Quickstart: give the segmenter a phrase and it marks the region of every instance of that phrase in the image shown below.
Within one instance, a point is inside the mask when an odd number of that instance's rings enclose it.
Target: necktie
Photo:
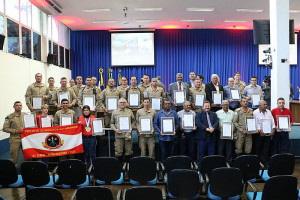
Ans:
[[[212,127],[212,126],[208,112],[206,112],[206,115],[209,128]]]
[[[179,85],[179,90],[182,91],[181,86],[181,82]]]

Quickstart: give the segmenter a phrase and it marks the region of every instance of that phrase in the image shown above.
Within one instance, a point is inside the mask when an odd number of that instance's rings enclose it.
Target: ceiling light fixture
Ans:
[[[214,11],[215,8],[186,8],[187,11],[199,11],[202,12],[200,11],[205,12],[210,12]]]
[[[183,19],[180,21],[185,22],[203,22],[206,20],[198,19]]]
[[[97,20],[93,21],[93,23],[114,23],[117,21],[115,20]]]
[[[300,10],[291,10],[288,12],[293,13],[300,13]]]
[[[112,10],[107,8],[102,8],[100,9],[87,9],[83,10],[83,12],[87,12],[91,13],[98,12],[108,12]]]
[[[136,8],[133,10],[138,11],[161,11],[164,9],[162,8]]]
[[[157,19],[139,19],[137,20],[135,21],[137,22],[141,22],[139,23],[148,22],[158,22],[161,20]]]
[[[228,23],[245,23],[248,21],[238,20],[226,20],[223,22]]]
[[[237,12],[248,12],[257,13],[255,12],[259,13],[264,11],[261,9],[236,9]]]

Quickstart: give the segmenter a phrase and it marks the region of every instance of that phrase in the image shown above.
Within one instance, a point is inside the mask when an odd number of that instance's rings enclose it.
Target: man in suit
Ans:
[[[197,128],[196,133],[196,137],[198,149],[198,163],[199,167],[201,166],[201,162],[206,150],[208,155],[213,155],[215,152],[215,139],[216,129],[217,129],[219,125],[218,118],[216,113],[211,111],[211,109],[210,102],[206,101],[205,101],[203,106],[203,110],[202,112],[198,112],[196,115],[195,123]]]
[[[182,73],[177,73],[176,78],[177,82],[173,83],[172,82],[169,86],[168,96],[167,97],[168,99],[171,103],[171,109],[177,112],[183,109],[183,102],[187,101],[189,93],[189,89],[187,85],[186,84],[182,82],[183,78],[183,77]],[[175,91],[180,91],[184,92],[185,95],[184,96],[185,98],[181,105],[177,105],[175,102]]]
[[[194,87],[194,83],[196,76],[195,72],[191,71],[193,72],[190,72],[189,76],[190,80],[187,82],[186,83],[188,86],[188,88]]]
[[[219,80],[219,78],[217,74],[212,74],[211,78],[211,82],[206,83],[205,88],[207,102],[208,100],[211,104],[211,109],[214,113],[215,112],[221,109],[221,105],[215,105],[213,100],[213,96],[212,92],[214,91],[223,92],[223,99],[225,99],[224,90],[222,85],[220,85]]]

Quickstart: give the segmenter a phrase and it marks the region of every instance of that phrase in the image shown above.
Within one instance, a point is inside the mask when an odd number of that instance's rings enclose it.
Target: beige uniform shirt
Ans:
[[[154,118],[156,114],[156,111],[150,108],[149,111],[145,111],[147,110],[144,108],[140,109],[139,109],[136,114],[136,120],[137,128],[140,132],[140,120],[139,122],[140,117],[151,117],[152,119],[150,126],[154,132],[154,128],[153,124]],[[154,133],[152,134],[140,134],[142,135],[138,134],[138,135],[142,137],[154,137]]]
[[[94,91],[93,87],[89,88],[87,87],[89,86],[87,86],[83,87],[79,92],[79,96],[78,94],[77,101],[79,106],[83,106],[83,95],[94,95]],[[95,102],[95,108],[100,105],[99,103],[100,99],[100,95],[101,91],[98,87],[98,89],[96,89]]]
[[[47,98],[43,103],[43,104],[47,103],[48,99],[52,98],[51,97],[50,91],[46,86],[45,84],[42,84],[39,86],[34,83],[30,85],[29,85],[26,92],[25,96],[26,104],[28,108],[28,109],[32,109],[32,101],[31,97],[34,95],[38,95],[47,96]]]
[[[233,119],[233,123],[237,130],[237,131],[241,133],[243,130],[247,130],[246,123],[246,117],[253,117],[253,110],[250,108],[248,108],[247,112],[242,108],[237,108],[235,111]]]
[[[236,83],[235,81],[234,85],[238,87],[241,95],[242,93],[243,95],[244,90],[246,86],[246,83],[244,81],[240,81],[240,83]]]
[[[192,88],[189,88],[189,100],[191,103],[195,103],[196,99],[195,100],[196,95],[205,95],[205,90],[204,88],[206,87],[201,87],[198,89],[194,87],[190,87]]]
[[[140,87],[136,86],[135,87],[134,89],[131,85],[126,91],[126,94],[125,94],[129,105],[129,97],[127,96],[129,92],[139,92],[140,94],[140,105],[143,105],[144,93],[143,95],[144,90]],[[132,111],[136,111],[140,108],[132,108],[131,107]]]
[[[61,114],[68,114],[73,116],[73,124],[76,124],[77,122],[77,117],[74,111],[70,109],[68,109],[67,112],[65,112],[62,110],[60,110],[55,113],[54,120],[53,119],[54,126],[60,126],[60,118]]]
[[[142,83],[139,87],[143,89],[144,94],[144,98],[149,98],[149,94],[147,93],[146,92],[147,89],[150,88],[151,88],[151,84],[149,83],[147,86],[143,84]]]
[[[78,97],[80,90],[84,88],[85,86],[86,85],[81,85],[83,86],[79,87],[76,85],[72,87],[73,90],[76,96],[77,97]]]
[[[102,109],[106,109],[107,108],[106,105],[106,97],[112,97],[112,96],[114,97],[123,98],[125,97],[124,92],[121,92],[123,91],[117,89],[117,88],[112,89],[112,90],[108,88],[104,89],[100,95],[100,105]]]
[[[161,97],[162,99],[166,98],[166,95],[163,88],[159,87],[155,88],[157,89],[155,91],[153,87],[148,87],[146,90],[147,94],[148,92],[149,98],[154,97]]]
[[[21,133],[16,133],[16,130],[23,127],[23,116],[26,114],[24,113],[22,111],[20,116],[17,116],[15,112],[10,114],[5,118],[5,121],[3,127],[3,131],[9,133],[10,133],[10,143],[17,142],[21,142]]]
[[[60,93],[63,93],[68,92],[69,94],[69,102],[72,106],[76,106],[75,105],[77,101],[76,95],[72,89],[68,88],[63,89],[63,87],[62,89],[61,87],[57,89],[56,92],[52,98],[53,103],[56,108],[58,106],[56,105],[61,105],[61,102],[57,102],[59,101],[59,97],[58,99]],[[62,100],[61,98],[60,101]]]
[[[121,116],[130,116],[131,120],[131,125],[130,129],[132,129],[135,125],[135,119],[133,113],[130,109],[126,108],[122,109],[118,108],[118,109],[113,111],[112,114],[110,125],[113,130],[114,128],[114,132],[117,129],[119,129],[119,124],[118,117]],[[127,133],[123,132],[120,134],[116,133],[115,136],[117,138],[131,138],[131,133]]]
[[[117,89],[125,93],[125,91],[129,88],[128,84],[125,88],[122,84],[121,86],[118,86]]]

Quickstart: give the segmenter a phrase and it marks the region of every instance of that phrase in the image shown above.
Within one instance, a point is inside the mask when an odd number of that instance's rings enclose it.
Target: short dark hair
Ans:
[[[277,103],[280,99],[281,100],[285,101],[285,99],[281,97],[279,99],[278,97]]]
[[[240,74],[240,72],[235,72],[234,75],[235,77],[236,74]]]
[[[194,71],[191,71],[189,74],[193,73],[196,74]]]
[[[165,102],[168,102],[166,101],[170,102],[170,100],[165,98],[164,100],[163,98],[163,104],[164,106]]]
[[[49,81],[51,79],[55,79],[53,77],[49,77],[48,80]]]
[[[61,80],[65,80],[63,79],[67,80],[67,78],[66,77],[62,77]]]
[[[91,76],[87,76],[86,79],[91,78],[89,79],[93,78]]]
[[[202,78],[202,82],[204,80],[204,76],[200,74],[196,76],[199,77],[201,80]]]
[[[20,101],[15,101],[14,104],[15,107],[15,104],[20,103],[22,102]]]
[[[137,80],[137,77],[134,75],[133,74],[130,78],[130,81],[134,76]]]
[[[79,75],[77,76],[76,77],[76,78],[80,77],[83,78],[81,77],[83,76]]]
[[[84,109],[88,109],[90,112],[90,107],[88,105],[84,105],[82,109],[83,112]]]
[[[124,76],[123,75],[121,79],[124,78],[128,81],[128,78]]]
[[[143,101],[147,100],[151,101],[150,100],[149,98],[144,98]]]
[[[255,75],[251,76],[251,79],[254,78],[257,80],[257,76],[253,76]]]
[[[69,103],[69,100],[67,99],[62,99],[61,102],[61,104],[66,101]]]
[[[149,80],[150,79],[150,75],[146,74],[142,75],[144,76],[148,76]]]
[[[205,103],[209,103],[210,105],[210,102],[206,100],[203,102],[203,106]]]

